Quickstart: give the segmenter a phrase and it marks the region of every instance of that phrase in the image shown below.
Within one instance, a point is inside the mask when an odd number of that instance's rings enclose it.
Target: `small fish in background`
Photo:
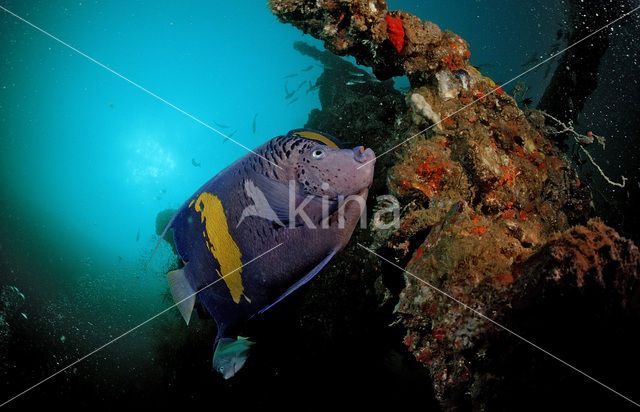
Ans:
[[[287,75],[282,78],[283,79],[287,79],[295,77],[299,74],[296,73],[292,73],[292,74]]]
[[[361,146],[345,150],[334,136],[307,129],[294,129],[286,135],[274,138],[233,163],[206,183],[187,200],[171,219],[160,236],[156,249],[169,230],[173,229],[174,244],[184,266],[167,274],[170,291],[183,318],[188,325],[198,299],[219,327],[214,343],[213,368],[227,380],[235,375],[245,363],[253,342],[233,332],[254,316],[261,314],[311,280],[348,242],[360,218],[373,179],[375,153]],[[304,218],[299,212],[302,207]]]
[[[164,194],[166,193],[166,189],[162,188],[163,189],[160,189],[158,194],[154,196],[154,198],[153,199],[158,201],[162,199]]]
[[[137,233],[136,238],[136,242],[139,242],[140,236],[140,229],[139,227]]]
[[[24,317],[23,318],[28,320],[28,316],[24,313],[22,313],[20,314]]]
[[[256,132],[257,125],[257,121],[258,113],[255,113],[252,124],[252,131],[254,135]]]
[[[547,67],[544,74],[543,78],[546,79],[547,79],[550,73],[552,67],[555,67],[552,65],[547,65]]]
[[[195,158],[192,158],[192,165],[195,167],[201,167],[201,163],[200,163],[195,160]]]
[[[302,81],[296,89],[296,91],[300,90],[301,89],[303,85],[307,83],[307,80],[303,80],[305,81]]]
[[[295,94],[297,90],[289,91],[286,82],[284,86],[285,94],[285,99],[289,99]]]
[[[8,287],[21,297],[22,300],[25,300],[25,297],[23,293],[15,286]]]
[[[494,66],[493,64],[487,63],[483,63],[485,64],[480,64],[476,66],[473,66],[476,70],[481,71],[487,68],[493,68]],[[524,63],[523,66],[525,65]]]
[[[318,83],[314,84],[310,81],[309,82],[309,87],[306,92],[307,94],[314,90],[318,89],[320,87]]]
[[[538,61],[540,57],[540,53],[537,51],[535,51],[530,57],[528,60],[521,64],[521,67],[527,67],[531,65],[532,65]],[[486,67],[489,67],[488,63],[487,65],[483,65]]]
[[[289,105],[293,104],[294,103],[300,99],[298,97],[294,97],[296,98],[291,99],[288,104]]]
[[[223,128],[229,128],[230,126],[216,122],[217,121],[214,121],[214,125],[215,123],[218,127]]]
[[[237,131],[238,130],[234,130],[234,131],[230,133],[225,137],[224,136],[223,141],[222,143],[226,143],[229,139],[230,140]]]
[[[301,69],[302,72],[306,72],[310,70],[315,66],[311,65],[303,69]]]
[[[360,84],[363,84],[367,82],[364,80],[351,80],[346,82],[346,85],[349,86]]]
[[[114,104],[115,103],[111,102],[109,103],[109,107],[113,109],[114,108]]]

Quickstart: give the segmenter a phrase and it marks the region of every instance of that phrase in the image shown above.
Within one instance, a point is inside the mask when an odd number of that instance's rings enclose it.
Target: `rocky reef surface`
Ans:
[[[326,48],[337,55],[353,55],[359,64],[371,66],[376,79],[330,54],[299,43],[298,50],[323,62],[326,70],[319,80],[322,110],[310,113],[308,125],[373,148],[379,156],[375,183],[370,193],[370,214],[380,207],[375,197],[392,193],[401,203],[398,227],[357,231],[350,245],[306,293],[298,321],[308,331],[308,345],[359,336],[367,339],[351,348],[373,354],[375,350],[362,347],[377,339],[398,340],[405,352],[389,343],[381,352],[390,362],[386,365],[400,375],[407,362],[397,360],[408,352],[429,376],[434,397],[445,410],[531,409],[555,400],[556,405],[592,405],[594,401],[628,408],[631,403],[593,382],[592,374],[636,401],[640,398],[639,390],[626,379],[640,360],[630,342],[640,319],[639,252],[636,246],[593,216],[590,189],[582,184],[560,149],[545,134],[545,117],[540,112],[520,109],[513,98],[469,64],[470,48],[461,37],[403,11],[389,11],[384,1],[311,1],[269,0],[269,7],[281,21],[323,40]],[[403,95],[384,80],[401,74],[408,77],[412,88]],[[365,78],[354,87],[345,87],[355,76]]]

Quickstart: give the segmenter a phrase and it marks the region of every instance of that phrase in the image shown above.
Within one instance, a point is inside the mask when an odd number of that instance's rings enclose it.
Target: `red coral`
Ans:
[[[478,226],[470,229],[470,233],[474,233],[478,235],[480,237],[486,233],[487,233],[488,229],[484,226]]]
[[[512,283],[513,283],[514,279],[512,273],[503,273],[496,275],[494,279],[497,284],[501,286],[506,286]]]
[[[449,68],[449,70],[454,70],[462,68],[464,65],[464,61],[462,57],[458,54],[456,53],[449,53],[448,55],[444,57],[442,61],[443,65]]]
[[[417,356],[417,360],[420,362],[425,363],[429,362],[432,358],[432,355],[429,349],[430,348],[424,348]]]
[[[436,328],[438,329],[434,329],[432,332],[433,337],[437,340],[441,340],[445,337],[446,333],[442,328]]]
[[[404,339],[404,342],[405,346],[409,347],[410,352],[412,350],[411,345],[413,341],[413,338],[409,335],[407,334]]]
[[[425,151],[426,160],[416,168],[416,172],[423,184],[419,184],[412,186],[422,191],[426,196],[430,198],[437,193],[442,179],[449,169],[451,163],[438,160],[435,156],[430,154],[429,151]]]
[[[387,25],[387,31],[389,39],[392,43],[396,49],[398,53],[402,53],[404,45],[404,39],[405,33],[404,31],[402,19],[398,18],[388,15],[386,15],[385,18]]]

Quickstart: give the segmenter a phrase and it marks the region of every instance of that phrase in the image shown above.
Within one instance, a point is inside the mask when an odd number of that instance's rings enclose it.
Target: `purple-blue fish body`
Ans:
[[[337,139],[329,135],[306,129],[296,129],[283,136],[274,138],[232,164],[209,181],[190,197],[174,216],[167,228],[173,228],[176,248],[185,266],[167,275],[172,294],[187,324],[195,303],[196,294],[218,325],[218,332],[214,345],[213,367],[227,379],[244,365],[251,342],[241,337],[237,340],[227,335],[250,318],[266,310],[308,281],[347,243],[360,218],[373,177],[375,155],[373,151],[360,146],[353,149],[340,149]]]

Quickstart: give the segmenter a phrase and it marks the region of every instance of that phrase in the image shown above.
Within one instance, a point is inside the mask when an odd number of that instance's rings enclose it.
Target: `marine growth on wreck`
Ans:
[[[513,97],[471,65],[469,45],[457,35],[402,11],[390,11],[384,1],[320,2],[315,3],[275,0],[268,3],[276,17],[323,41],[326,48],[336,54],[353,56],[359,64],[370,66],[379,80],[406,74],[411,84],[402,108],[393,107],[397,122],[383,131],[390,137],[383,142],[375,141],[378,156],[391,158],[378,173],[377,194],[392,193],[403,204],[399,227],[363,234],[352,252],[371,263],[366,277],[377,278],[375,289],[382,301],[394,294],[384,285],[386,276],[379,267],[397,271],[405,280],[392,313],[404,331],[403,345],[428,372],[437,398],[444,409],[481,410],[503,407],[532,389],[557,396],[552,386],[569,379],[586,379],[565,365],[553,365],[549,371],[538,365],[554,360],[528,340],[547,344],[570,337],[602,342],[593,336],[599,329],[625,340],[621,325],[638,325],[638,266],[640,255],[636,246],[594,217],[590,189],[581,182],[554,135],[558,125],[544,112],[519,107]],[[548,380],[545,384],[525,385],[525,374]],[[570,383],[564,393],[567,402],[579,393]],[[609,352],[618,344],[610,342],[603,347]],[[629,349],[622,358],[638,357]],[[565,305],[579,320],[566,315]],[[593,320],[592,331],[581,328]],[[635,390],[617,380],[630,394]],[[578,350],[587,357],[590,351]]]
[[[639,405],[640,278],[639,152],[640,8],[635,1],[562,0],[554,2],[359,0],[269,0],[265,2],[61,2],[1,0],[0,5],[0,217],[0,406],[23,410],[63,407],[74,409],[204,409],[339,408],[450,411],[636,410]]]

